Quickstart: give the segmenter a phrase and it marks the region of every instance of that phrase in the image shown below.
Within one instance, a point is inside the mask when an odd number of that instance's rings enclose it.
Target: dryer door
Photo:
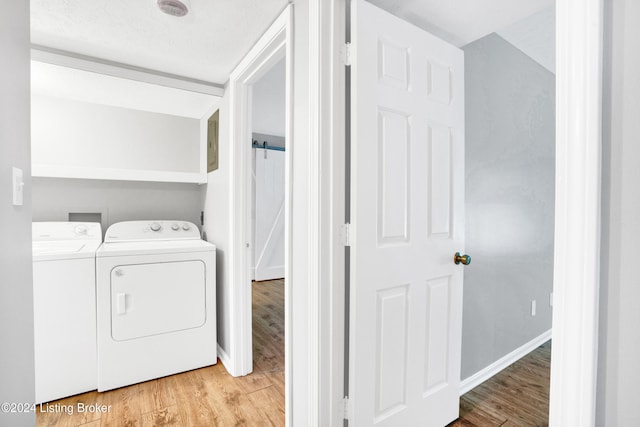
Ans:
[[[200,327],[206,322],[205,276],[205,263],[199,260],[115,266],[111,271],[111,335],[114,340],[122,341]]]

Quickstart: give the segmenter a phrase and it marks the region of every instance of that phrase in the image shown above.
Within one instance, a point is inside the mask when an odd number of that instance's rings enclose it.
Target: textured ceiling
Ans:
[[[185,77],[223,85],[233,68],[286,6],[289,0],[190,0],[191,11],[186,17],[178,18],[161,13],[156,5],[156,0],[31,0],[31,37],[34,44]]]
[[[370,2],[415,25],[457,46],[463,46],[486,35],[515,23],[553,4],[555,0],[528,0],[524,1],[504,0],[370,0]]]
[[[156,6],[156,0],[31,0],[32,43],[47,47],[217,84],[225,84],[233,68],[286,6],[289,0],[190,0],[191,12],[181,19],[162,14]],[[374,4],[458,46],[462,46],[481,37],[504,28],[553,4],[555,0],[530,0],[524,1],[502,0],[369,0]]]

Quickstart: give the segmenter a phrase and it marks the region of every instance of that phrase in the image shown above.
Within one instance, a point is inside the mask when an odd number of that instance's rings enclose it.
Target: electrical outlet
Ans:
[[[536,300],[532,300],[531,303],[531,315],[532,317],[536,316]]]

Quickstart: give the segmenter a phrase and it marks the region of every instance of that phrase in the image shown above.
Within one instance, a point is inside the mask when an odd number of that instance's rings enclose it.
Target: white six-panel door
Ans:
[[[461,343],[463,266],[453,263],[454,252],[464,252],[463,226],[464,216],[464,80],[462,51],[362,0],[352,2],[352,182],[351,197],[352,219],[350,337],[350,397],[352,426],[444,426],[458,417]]]

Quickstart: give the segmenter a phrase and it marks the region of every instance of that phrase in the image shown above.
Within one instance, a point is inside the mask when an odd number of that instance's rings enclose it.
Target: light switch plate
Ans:
[[[24,185],[23,174],[23,170],[15,167],[12,168],[13,196],[13,206],[23,206],[23,193]]]

